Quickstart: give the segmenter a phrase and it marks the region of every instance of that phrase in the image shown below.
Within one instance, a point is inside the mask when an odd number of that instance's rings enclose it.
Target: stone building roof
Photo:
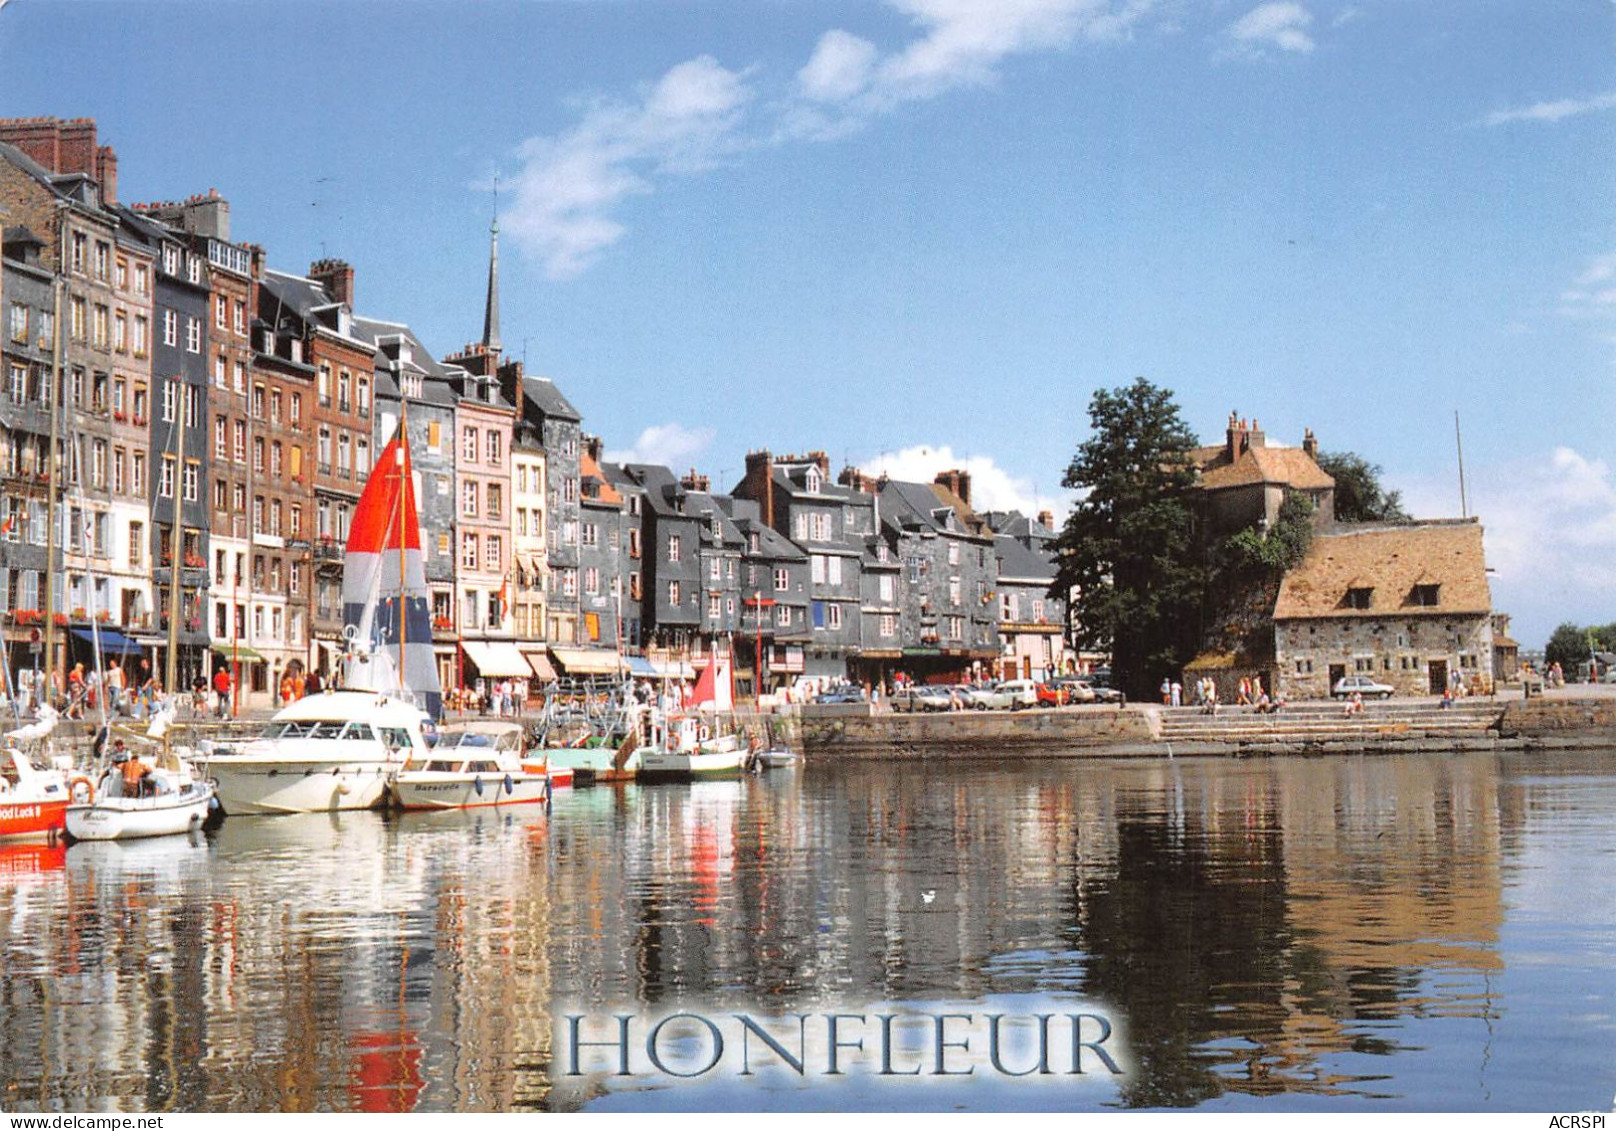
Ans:
[[[1253,446],[1244,451],[1238,459],[1212,467],[1201,474],[1199,485],[1202,489],[1209,490],[1258,484],[1282,484],[1297,489],[1326,489],[1334,486],[1334,479],[1323,471],[1309,453],[1299,448],[1274,448]]]
[[[1482,527],[1474,519],[1429,521],[1403,525],[1350,526],[1316,534],[1305,560],[1284,577],[1275,609],[1274,621],[1322,618],[1368,619],[1417,616],[1488,615],[1491,611],[1491,596],[1485,568]]]

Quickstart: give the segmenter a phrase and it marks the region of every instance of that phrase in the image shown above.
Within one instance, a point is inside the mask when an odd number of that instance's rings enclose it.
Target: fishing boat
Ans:
[[[74,840],[119,840],[174,835],[201,828],[215,803],[216,783],[195,777],[186,763],[171,752],[161,752],[151,761],[134,760],[147,767],[140,788],[133,792],[125,789],[124,766],[133,756],[115,753],[110,766],[86,801],[69,804],[65,814],[65,826],[68,837]]]
[[[665,719],[653,716],[649,722],[650,740],[640,751],[640,777],[647,780],[719,777],[739,777],[747,766],[752,749],[740,734],[714,734],[708,721],[698,715],[683,715]]]
[[[389,786],[396,806],[408,810],[452,809],[548,801],[552,783],[543,763],[523,760],[524,734],[521,724],[495,721],[473,721],[445,727],[424,766],[399,771]]]
[[[217,783],[226,814],[273,814],[362,809],[381,806],[391,777],[413,761],[424,761],[430,749],[425,733],[442,714],[442,696],[432,651],[431,621],[410,459],[403,424],[381,453],[354,513],[344,564],[343,604],[345,651],[341,662],[343,691],[330,691],[293,702],[276,714],[256,739],[205,760],[205,768]]]
[[[770,770],[791,768],[798,764],[798,757],[796,753],[783,745],[777,745],[769,748],[756,751],[751,762],[760,770]]]
[[[89,786],[88,779],[70,779],[59,770],[41,768],[19,749],[9,748],[0,753],[0,841],[52,839],[63,830],[66,811],[72,799],[72,788]]]
[[[581,784],[631,780],[639,773],[638,739],[633,737],[638,709],[623,687],[601,692],[586,688],[564,690],[552,695],[546,702],[544,714],[539,723],[537,748],[530,754],[543,759],[555,785],[563,784],[562,775]]]

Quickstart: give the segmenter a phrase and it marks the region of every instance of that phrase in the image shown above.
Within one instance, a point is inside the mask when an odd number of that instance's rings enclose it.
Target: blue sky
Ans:
[[[1466,3],[1170,0],[892,0],[864,3],[377,3],[12,0],[0,9],[0,113],[95,117],[119,156],[123,200],[175,198],[216,186],[232,203],[235,237],[265,244],[273,267],[297,271],[325,253],[354,263],[361,312],[409,322],[440,355],[479,335],[494,177],[500,182],[505,347],[560,383],[611,451],[701,469],[728,487],[750,447],[805,451],[916,477],[969,460],[981,504],[1062,507],[1059,477],[1085,430],[1090,393],[1144,376],[1175,391],[1190,427],[1215,439],[1233,408],[1289,444],[1313,427],[1325,448],[1368,456],[1423,517],[1459,513],[1453,414],[1461,414],[1471,507],[1486,523],[1497,607],[1515,612],[1521,641],[1536,647],[1559,620],[1616,620],[1616,475],[1610,468],[1616,326],[1616,6],[1607,0]]]

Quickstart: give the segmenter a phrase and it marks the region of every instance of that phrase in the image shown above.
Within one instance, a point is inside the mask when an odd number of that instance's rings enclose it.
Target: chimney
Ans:
[[[1235,461],[1242,455],[1246,448],[1246,427],[1244,421],[1240,420],[1234,410],[1230,412],[1226,437],[1226,452],[1231,462]]]
[[[117,160],[111,146],[97,146],[97,127],[94,118],[66,120],[48,117],[0,120],[0,141],[14,145],[33,160],[54,174],[80,173],[94,178],[99,183],[101,199],[106,203],[116,203]]]
[[[1251,426],[1247,434],[1247,448],[1265,448],[1265,435],[1258,422],[1254,417],[1251,422]]]
[[[1051,511],[1046,509],[1038,512],[1037,520],[1041,525],[1047,529],[1054,530],[1053,516]]]
[[[838,483],[860,493],[875,493],[875,484],[873,479],[863,473],[860,469],[849,465],[843,469],[838,479]]]
[[[681,480],[681,485],[686,491],[707,492],[710,488],[710,479],[706,476],[700,474],[692,467],[687,474]]]
[[[761,504],[763,522],[773,529],[775,523],[772,455],[767,448],[747,453],[745,460],[745,473],[742,486],[747,490],[737,490],[737,494],[756,499]]]
[[[354,290],[355,272],[353,267],[341,259],[328,258],[315,261],[309,269],[309,277],[325,287],[335,301],[352,307],[354,303]]]
[[[817,450],[807,452],[807,458],[817,464],[822,475],[826,480],[830,479],[829,463],[828,452]]]
[[[1318,456],[1318,443],[1314,433],[1310,428],[1305,430],[1303,442],[1302,446],[1305,453],[1316,461]]]
[[[966,506],[971,506],[970,492],[971,488],[971,480],[969,472],[958,469],[951,469],[938,474],[934,480],[936,484],[943,486],[959,497]]]

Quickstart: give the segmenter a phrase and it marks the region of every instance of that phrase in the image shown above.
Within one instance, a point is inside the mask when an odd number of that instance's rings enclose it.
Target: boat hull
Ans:
[[[68,806],[65,817],[66,832],[71,839],[81,841],[126,840],[182,834],[201,827],[206,820],[214,798],[213,783],[198,783],[182,794],[149,798],[109,798],[93,804]]]
[[[543,775],[478,775],[406,771],[395,778],[389,787],[396,806],[406,810],[434,810],[472,808],[511,804],[537,803],[546,800],[548,781]]]
[[[379,807],[384,801],[389,780],[399,768],[398,762],[342,762],[257,759],[243,756],[223,756],[210,760],[206,770],[218,786],[218,798],[226,814],[231,816],[362,810]]]
[[[646,750],[641,752],[640,777],[647,780],[670,780],[741,776],[748,753],[745,748],[732,750],[684,752]]]
[[[552,747],[533,751],[528,757],[545,760],[553,772],[570,769],[576,784],[630,780],[636,777],[640,769],[641,755],[639,750],[632,751],[621,767],[614,766],[619,752],[615,747],[602,746],[598,747]]]
[[[68,807],[68,800],[65,796],[57,800],[39,800],[23,801],[11,799],[0,800],[0,842],[33,841],[47,841],[60,834],[64,827],[65,813]]]

